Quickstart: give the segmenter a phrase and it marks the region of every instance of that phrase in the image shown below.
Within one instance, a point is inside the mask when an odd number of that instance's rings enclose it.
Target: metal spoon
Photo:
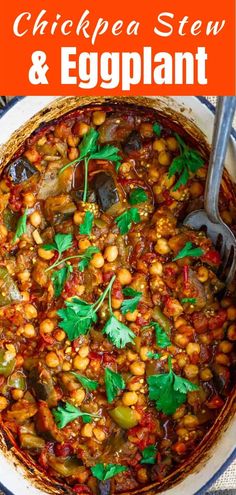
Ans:
[[[230,135],[234,114],[236,107],[236,97],[230,97],[224,96],[218,98],[215,119],[212,146],[206,182],[204,202],[204,210],[200,210],[190,213],[185,219],[183,223],[191,228],[199,230],[203,228],[213,243],[220,253],[222,262],[219,271],[219,276],[226,285],[230,284],[234,277],[236,266],[236,239],[230,228],[221,219],[218,206],[219,200],[219,194],[226,152]]]

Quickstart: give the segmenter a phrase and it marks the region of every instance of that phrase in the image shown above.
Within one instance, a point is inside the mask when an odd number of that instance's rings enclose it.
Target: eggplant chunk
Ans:
[[[129,134],[129,135],[125,142],[123,146],[123,151],[127,154],[131,154],[131,153],[139,151],[142,147],[142,140],[140,135],[138,131],[134,130]]]
[[[8,165],[7,170],[7,174],[11,179],[14,184],[19,184],[28,180],[39,171],[30,163],[28,159],[24,157],[19,157],[21,158],[18,158]]]
[[[93,183],[93,187],[96,193],[97,201],[102,211],[106,212],[111,209],[111,207],[120,203],[120,199],[118,191],[114,180],[111,174],[102,171],[94,176]]]
[[[110,495],[111,493],[111,484],[110,480],[105,480],[107,481],[99,481],[98,485],[99,491],[99,495]]]
[[[38,369],[40,368],[34,368],[30,371],[29,378],[29,382],[32,389],[37,400],[41,400],[46,401],[49,407],[55,407],[58,401],[56,391],[54,387],[52,378],[50,372],[44,368]]]
[[[0,267],[0,307],[8,305],[12,303],[21,301],[22,297],[14,281],[10,275],[6,267]]]
[[[80,188],[75,190],[74,190],[72,194],[73,198],[73,200],[77,203],[83,201],[84,188]],[[96,195],[94,190],[90,189],[89,189],[87,198],[87,202],[90,203],[96,203]]]
[[[55,440],[59,442],[63,442],[63,434],[57,427],[51,412],[46,402],[44,401],[38,401],[38,411],[35,417],[35,422],[37,433],[42,436],[45,440],[50,441]]]

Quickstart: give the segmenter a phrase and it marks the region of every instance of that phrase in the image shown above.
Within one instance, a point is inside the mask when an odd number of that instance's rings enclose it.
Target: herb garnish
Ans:
[[[128,299],[126,299],[122,302],[121,309],[122,314],[126,314],[128,312],[134,312],[136,309],[139,303],[142,296],[142,292],[139,292],[130,287],[125,287],[122,292],[126,296],[130,298]]]
[[[115,279],[114,275],[110,282],[104,291],[95,303],[91,304],[74,296],[71,301],[66,301],[66,307],[57,311],[57,313],[61,318],[63,320],[59,322],[59,327],[64,329],[68,337],[71,341],[75,339],[80,335],[85,335],[89,330],[92,324],[97,322],[97,312],[101,306],[105,298],[111,289],[113,283]]]
[[[109,318],[103,329],[103,333],[107,335],[112,344],[116,346],[118,348],[123,348],[129,343],[133,344],[134,342],[135,335],[133,331],[128,327],[121,322],[113,315]]]
[[[147,353],[147,357],[151,359],[160,359],[161,355],[162,354],[155,353],[151,351],[148,351]]]
[[[67,280],[70,273],[72,273],[73,269],[71,265],[67,264],[64,267],[56,271],[54,271],[51,277],[53,284],[55,297],[59,297],[61,294],[63,290],[65,283]]]
[[[89,246],[85,251],[84,253],[79,256],[81,259],[81,260],[78,265],[79,271],[83,272],[88,266],[94,254],[99,252],[99,249],[95,246]]]
[[[80,382],[83,387],[89,391],[92,391],[97,389],[99,384],[97,381],[93,380],[90,379],[85,376],[82,375],[75,372],[69,372],[74,376],[75,376],[78,381]]]
[[[26,209],[21,217],[18,219],[16,227],[16,231],[14,236],[13,241],[15,243],[17,239],[27,232],[27,220],[28,210]]]
[[[101,159],[111,161],[116,163],[114,164],[121,164],[121,158],[118,154],[119,150],[118,148],[112,145],[105,145],[101,147],[98,143],[99,133],[94,128],[90,128],[90,129],[84,136],[79,146],[80,155],[77,159],[69,163],[62,167],[59,173],[64,172],[67,168],[84,160],[84,185],[83,200],[85,203],[87,199],[88,185],[88,167],[90,159]]]
[[[155,134],[159,137],[161,136],[161,132],[162,128],[161,125],[156,122],[153,124],[153,130]]]
[[[139,462],[142,464],[154,464],[156,463],[156,459],[157,449],[155,445],[149,445],[149,446],[142,450],[141,455],[142,453],[142,460]]]
[[[135,205],[141,203],[146,202],[148,198],[147,194],[143,188],[139,187],[132,190],[129,196],[129,202],[131,205]]]
[[[127,467],[122,465],[116,464],[109,464],[105,465],[101,463],[100,463],[98,464],[97,464],[91,468],[91,471],[94,477],[95,477],[101,481],[103,481],[107,480],[120,473],[127,470]]]
[[[94,214],[92,212],[88,211],[86,211],[83,222],[80,225],[79,229],[79,233],[82,235],[90,235],[91,233],[94,218]]]
[[[173,372],[172,367],[171,359],[169,356],[168,360],[169,368],[169,373],[165,373],[156,375],[152,375],[147,378],[147,380],[149,387],[149,395],[150,399],[156,401],[156,407],[167,415],[173,414],[179,406],[183,404],[186,400],[188,391],[189,392],[198,390],[198,386],[187,380],[177,375]]]
[[[182,139],[178,134],[174,133],[175,137],[178,142],[180,151],[180,155],[174,158],[169,169],[168,177],[170,178],[177,173],[179,177],[173,189],[175,192],[181,185],[185,185],[188,181],[191,173],[195,173],[198,169],[202,167],[204,163],[204,160],[196,150],[190,148]]]
[[[183,298],[181,299],[181,303],[185,304],[183,303],[195,304],[196,302],[196,298]]]
[[[185,257],[198,257],[203,255],[204,253],[204,252],[200,247],[194,248],[192,243],[190,242],[186,242],[185,246],[181,249],[177,255],[173,259],[173,261],[184,258]]]
[[[109,368],[107,368],[109,367],[105,368],[105,383],[107,399],[109,403],[111,403],[117,395],[119,391],[124,389],[125,387],[125,383],[121,375],[120,374],[113,371]]]
[[[87,413],[82,411],[71,404],[67,402],[66,402],[64,406],[57,406],[57,408],[52,409],[52,413],[54,417],[56,423],[59,429],[61,429],[65,427],[68,423],[78,418],[79,417],[81,417],[84,423],[89,423],[94,419],[92,418],[97,418],[101,417],[99,415]]]
[[[128,210],[127,210],[117,217],[116,216],[115,222],[117,223],[119,230],[121,234],[127,234],[130,229],[132,225],[132,223],[139,223],[141,219],[140,216],[138,209],[135,207],[133,207]]]
[[[45,271],[48,271],[52,269],[56,266],[60,264],[61,256],[63,252],[71,248],[73,239],[72,234],[67,234],[59,233],[54,236],[54,240],[53,243],[51,243],[43,245],[43,249],[47,251],[50,250],[54,250],[58,252],[58,257],[55,263],[48,267]]]
[[[150,327],[150,326],[154,328],[156,336],[156,342],[157,346],[162,347],[160,348],[165,348],[171,345],[171,342],[168,337],[165,331],[158,322],[152,321],[149,324],[144,327],[145,328]]]

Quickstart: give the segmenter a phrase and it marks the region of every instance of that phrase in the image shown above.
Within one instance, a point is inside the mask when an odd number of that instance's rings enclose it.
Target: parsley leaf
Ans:
[[[51,277],[53,284],[54,289],[54,293],[55,297],[59,297],[63,291],[64,285],[69,275],[73,270],[72,266],[68,264],[65,264],[67,265],[59,270],[55,271],[54,271]]]
[[[93,380],[90,379],[85,376],[82,375],[75,372],[71,372],[71,374],[77,378],[77,379],[81,384],[84,388],[90,391],[96,390],[97,389],[99,384],[97,381]]]
[[[86,157],[86,156],[96,152],[97,148],[97,142],[99,135],[98,130],[97,132],[94,128],[90,128],[89,130],[84,136],[79,146],[80,153],[79,160],[80,161]]]
[[[26,209],[23,214],[18,220],[16,227],[16,231],[14,236],[13,241],[15,243],[17,239],[21,237],[23,234],[27,232],[27,220],[28,210]]]
[[[86,413],[77,408],[71,404],[67,402],[66,402],[64,406],[60,406],[60,405],[56,408],[52,409],[52,413],[54,417],[56,423],[59,429],[61,429],[65,427],[69,422],[73,421],[79,417],[81,417],[84,423],[89,423],[91,422],[93,418],[97,418],[101,416],[99,416],[94,414]]]
[[[202,167],[204,163],[204,161],[200,155],[196,150],[192,149],[181,139],[179,135],[175,133],[175,137],[178,142],[180,151],[180,155],[174,158],[171,165],[169,169],[168,177],[170,178],[177,173],[179,178],[175,185],[173,189],[175,192],[181,185],[185,185],[188,181],[190,177],[190,174],[195,173],[198,169]]]
[[[177,408],[185,402],[187,397],[187,393],[193,391],[198,390],[197,386],[191,382],[179,376],[174,373],[171,367],[171,361],[169,361],[170,365],[169,373],[160,374],[156,375],[152,375],[147,378],[149,389],[149,396],[151,400],[155,400],[157,409],[163,411],[166,415],[170,415],[175,412]]]
[[[80,234],[89,235],[91,234],[92,227],[94,218],[94,214],[92,212],[88,211],[86,211],[83,222],[80,225],[79,230]]]
[[[122,291],[124,295],[130,297],[130,299],[126,299],[122,302],[121,309],[122,314],[126,314],[128,312],[134,312],[136,309],[139,303],[142,296],[142,292],[139,292],[129,287],[125,287]]]
[[[119,230],[121,234],[127,234],[130,229],[132,225],[132,223],[139,223],[141,219],[140,216],[139,212],[137,208],[134,207],[127,210],[120,215],[115,219],[116,224],[117,223]]]
[[[147,353],[147,357],[151,359],[160,359],[161,355],[157,353],[155,353],[151,351],[150,351],[148,352]]]
[[[91,154],[90,157],[93,159],[101,159],[110,161],[115,162],[116,166],[120,166],[121,162],[121,157],[117,154],[120,150],[116,147],[112,145],[104,145],[103,147],[99,147],[97,151]]]
[[[156,463],[156,459],[157,449],[155,445],[149,445],[149,446],[142,450],[141,455],[142,453],[142,459],[140,463],[143,464],[154,464]]]
[[[131,191],[129,198],[129,202],[132,206],[133,205],[141,203],[146,202],[148,198],[147,194],[144,189],[143,189],[139,187]]]
[[[196,248],[194,248],[192,243],[190,242],[186,242],[185,246],[183,247],[175,257],[173,260],[174,261],[186,257],[198,257],[203,255],[204,253],[202,249],[198,247]]]
[[[156,121],[153,125],[153,130],[155,134],[159,137],[161,136],[161,132],[162,128]]]
[[[59,233],[54,236],[54,242],[50,244],[43,245],[43,249],[46,250],[56,250],[60,256],[63,252],[72,247],[72,243],[73,239],[72,234],[67,234]]]
[[[182,298],[181,301],[181,303],[185,303],[194,304],[196,303],[196,298]]]
[[[91,471],[94,477],[95,477],[101,481],[103,481],[107,480],[120,473],[127,470],[127,467],[122,465],[116,464],[109,464],[105,465],[101,463],[100,463],[98,464],[97,464],[91,468]]]
[[[151,326],[154,328],[156,336],[156,342],[157,346],[162,347],[160,348],[165,348],[171,345],[171,342],[168,337],[165,331],[158,322],[152,321],[151,321],[149,325],[145,326],[147,327]]]
[[[106,323],[103,329],[103,333],[107,335],[112,344],[116,346],[118,348],[123,348],[127,345],[125,344],[132,343],[133,345],[135,336],[134,332],[121,322],[113,315],[112,315]]]
[[[107,398],[109,403],[111,403],[117,395],[119,391],[119,390],[123,390],[125,387],[125,383],[121,375],[120,374],[113,371],[109,368],[105,368],[105,383]]]
[[[81,254],[81,260],[78,265],[79,270],[82,272],[88,267],[90,260],[91,262],[92,257],[94,254],[99,252],[99,249],[95,246],[89,246],[83,254]]]

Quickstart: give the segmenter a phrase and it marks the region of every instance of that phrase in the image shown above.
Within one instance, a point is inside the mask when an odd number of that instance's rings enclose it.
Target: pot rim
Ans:
[[[225,471],[236,458],[236,446],[229,456],[220,467],[214,474],[194,495],[205,495],[206,492],[212,485]],[[4,108],[0,109],[0,121],[3,116],[20,101],[28,97],[26,96],[15,96],[8,102]],[[196,98],[201,104],[205,106],[214,114],[217,108],[204,96],[193,96],[193,98]],[[4,495],[16,495],[6,487],[0,482],[0,489]],[[232,127],[231,132],[231,136],[236,142],[236,130]]]

